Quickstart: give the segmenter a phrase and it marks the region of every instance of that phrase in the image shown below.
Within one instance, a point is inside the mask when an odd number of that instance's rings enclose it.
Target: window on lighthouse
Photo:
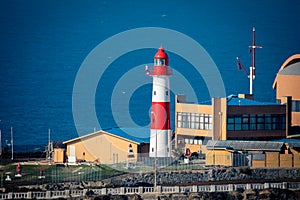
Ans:
[[[155,59],[154,62],[155,66],[164,66],[165,64],[165,59]]]

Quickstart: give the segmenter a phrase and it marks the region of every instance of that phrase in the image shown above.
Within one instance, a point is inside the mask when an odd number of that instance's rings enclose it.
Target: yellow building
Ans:
[[[91,162],[110,164],[129,161],[128,160],[132,161],[137,161],[138,156],[147,156],[149,151],[149,129],[139,128],[136,129],[132,128],[125,128],[123,129],[117,128],[107,130],[103,130],[92,133],[76,138],[63,142],[67,147],[66,153],[68,158],[68,163],[74,163],[82,161]],[[148,134],[148,138],[146,137]]]
[[[279,167],[279,157],[280,153],[284,153],[284,142],[257,141],[252,141],[224,140],[217,140],[213,141],[211,140],[207,142],[206,165],[234,166],[244,166],[261,167],[265,167],[267,162],[268,167]],[[274,159],[277,155],[278,159]]]
[[[175,147],[181,149],[190,148],[191,152],[205,153],[206,149],[205,146],[208,140],[271,140],[285,138],[288,132],[290,123],[288,104],[282,104],[253,101],[253,96],[247,95],[233,95],[223,98],[214,98],[207,104],[200,104],[188,103],[184,95],[176,96],[175,119],[175,132],[176,142]]]
[[[282,139],[275,141],[248,141],[228,140],[224,141],[220,140],[212,141],[213,140],[208,141],[207,146],[206,161],[206,165],[234,166],[266,167],[274,168],[281,167],[299,167],[300,144],[300,140],[292,139]]]
[[[300,86],[299,88],[300,82],[300,54],[295,54],[287,59],[282,65],[279,70],[274,81],[273,85],[273,89],[277,90],[276,91],[276,98],[278,102],[284,104],[289,103],[284,99],[287,95],[291,97],[291,129],[290,133],[293,134],[299,134],[300,136]]]

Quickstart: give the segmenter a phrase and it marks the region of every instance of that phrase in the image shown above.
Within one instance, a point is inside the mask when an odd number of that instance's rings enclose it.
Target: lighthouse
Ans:
[[[153,77],[152,98],[152,104],[150,118],[151,118],[150,133],[150,142],[149,157],[171,157],[171,137],[170,114],[170,81],[169,79],[172,74],[172,69],[168,65],[168,56],[165,51],[164,48],[160,47],[154,57],[154,65],[153,69],[149,69],[146,65],[146,75]]]

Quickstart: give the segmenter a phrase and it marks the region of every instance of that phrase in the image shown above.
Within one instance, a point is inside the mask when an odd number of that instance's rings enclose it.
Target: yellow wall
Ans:
[[[294,166],[294,167],[298,167],[299,169],[300,165],[300,154],[294,154],[293,162]]]
[[[60,148],[54,148],[54,152],[53,161],[56,163],[64,163],[64,156],[65,150]]]
[[[266,153],[266,158],[265,156],[266,162],[266,167],[279,167],[279,154],[277,153]]]
[[[261,167],[265,167],[265,160],[252,160],[252,167],[255,167],[253,168],[258,167],[258,168]]]
[[[176,112],[175,121],[175,140],[176,140],[175,144],[175,148],[177,148],[177,141],[178,143],[177,136],[179,135],[196,137],[197,136],[201,136],[205,137],[213,135],[212,134],[212,130],[202,130],[187,128],[178,128],[177,125],[177,112],[188,112],[195,113],[208,114],[212,114],[212,106],[208,105],[203,105],[188,103],[176,103],[176,107],[175,114]],[[201,145],[196,145],[186,144],[185,147],[191,149],[191,152],[197,152],[200,148],[201,150]],[[184,98],[185,100],[185,95]]]
[[[83,138],[82,140],[78,140],[71,142],[67,144],[67,155],[70,155],[70,146],[73,145],[75,146],[76,155],[76,159],[79,160],[84,159],[89,162],[93,162],[97,161],[101,163],[111,163],[124,162],[127,160],[129,144],[131,143],[134,154],[134,158],[129,159],[132,161],[136,161],[137,157],[138,146],[137,144],[122,138],[116,137],[112,135],[101,132],[97,132],[97,133],[90,137]],[[85,152],[85,157],[83,156],[83,152]]]
[[[287,154],[271,153],[271,152],[265,154],[265,159],[263,160],[252,160],[252,167],[267,167],[271,168],[275,167],[300,167],[300,154]],[[229,166],[233,166],[233,162],[234,156],[235,154],[224,149],[218,150],[220,149],[216,150],[207,150],[206,155],[206,165],[214,165]],[[232,158],[230,159],[227,158]]]
[[[227,99],[225,98],[214,98],[212,99],[213,115],[213,130],[212,128],[213,135],[213,139],[216,140],[226,140],[227,138]]]
[[[291,154],[280,154],[280,167],[293,167],[293,155]]]
[[[214,165],[229,166],[233,166],[233,153],[225,150],[207,150],[206,157],[206,165]]]
[[[203,150],[202,145],[192,144],[186,144],[185,147],[190,149],[190,151],[191,153],[196,152],[198,153],[199,150]]]
[[[212,107],[209,105],[190,104],[186,103],[176,103],[176,115],[178,111],[179,112],[188,112],[195,113],[208,114],[212,114]],[[212,132],[211,130],[201,130],[185,128],[178,128],[176,124],[175,129],[176,134],[192,136],[209,136],[213,133]],[[177,124],[177,115],[176,118],[176,122]]]

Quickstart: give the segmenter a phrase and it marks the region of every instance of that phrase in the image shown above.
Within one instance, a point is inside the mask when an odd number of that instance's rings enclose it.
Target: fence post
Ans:
[[[138,189],[138,193],[141,194],[143,194],[143,186],[140,186]]]
[[[283,189],[288,189],[288,183],[287,182],[283,182]]]
[[[230,191],[234,191],[234,185],[233,184],[229,184],[228,187],[229,192]]]
[[[89,190],[87,189],[83,189],[83,196],[87,196],[86,195]],[[91,191],[92,191],[92,190],[91,189]]]
[[[162,186],[157,186],[156,189],[157,194],[158,193],[162,193]]]
[[[107,193],[107,189],[106,188],[102,188],[101,190],[101,194],[104,195],[108,194]]]
[[[180,189],[179,188],[181,187],[177,186],[173,186],[175,187],[175,193],[179,193]]]
[[[65,196],[66,198],[70,197],[70,190],[65,190]]]
[[[252,189],[252,184],[248,183],[246,185],[246,189],[248,189],[248,190]]]
[[[10,192],[8,194],[8,199],[13,199],[13,194],[14,193]]]
[[[46,191],[46,199],[50,199],[52,195],[51,196],[51,191]]]
[[[32,199],[32,192],[30,191],[28,192],[27,193],[27,199]]]
[[[196,185],[191,186],[193,187],[192,191],[194,192],[198,192],[198,186]]]
[[[216,190],[216,185],[211,185],[210,190],[210,192],[215,192]]]
[[[270,187],[270,183],[264,183],[264,189],[269,189]]]
[[[122,187],[120,189],[120,194],[123,195],[125,194],[125,189],[126,188]]]

